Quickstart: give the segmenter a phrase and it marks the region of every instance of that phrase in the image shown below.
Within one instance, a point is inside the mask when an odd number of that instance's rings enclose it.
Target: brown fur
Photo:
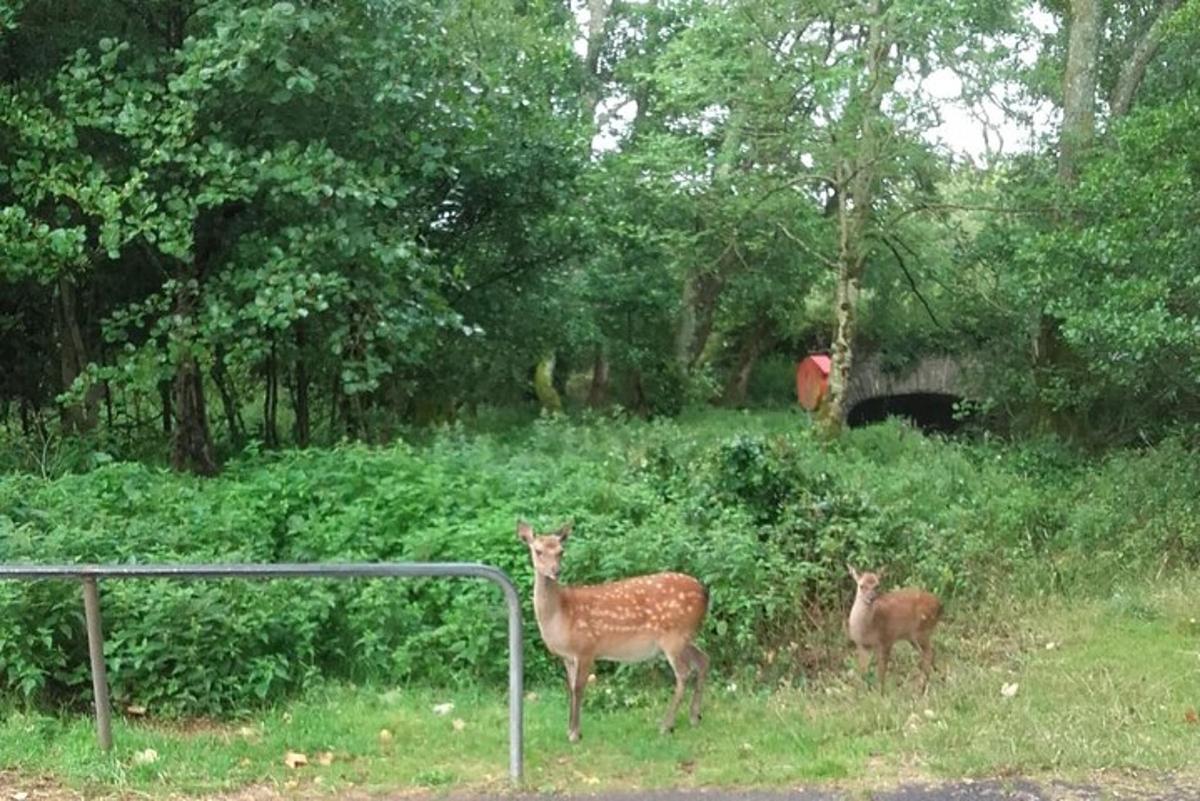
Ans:
[[[549,650],[565,661],[570,705],[569,740],[579,740],[581,702],[591,668],[596,659],[634,663],[664,653],[676,675],[676,689],[661,727],[664,732],[672,731],[689,672],[694,668],[698,674],[692,698],[690,718],[693,724],[699,723],[702,692],[709,658],[692,643],[707,613],[708,591],[696,578],[678,573],[661,573],[636,577],[598,585],[568,587],[558,584],[564,542],[570,534],[570,524],[550,535],[536,536],[529,524],[518,522],[518,535],[529,547],[535,573],[534,608],[542,638]]]
[[[907,640],[920,652],[922,680],[920,688],[923,693],[932,672],[934,658],[932,636],[942,614],[942,604],[935,595],[917,588],[906,588],[879,594],[880,574],[867,572],[860,574],[852,567],[847,566],[857,585],[856,598],[847,622],[849,637],[856,643],[860,673],[866,674],[872,650],[876,655],[879,687],[881,692],[885,690],[886,675],[892,647],[897,641]]]

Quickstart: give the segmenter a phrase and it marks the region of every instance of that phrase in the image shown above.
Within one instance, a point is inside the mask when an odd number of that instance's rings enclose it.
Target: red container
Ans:
[[[828,390],[828,380],[831,364],[830,356],[823,354],[811,354],[797,364],[796,373],[796,389],[798,401],[801,406],[809,411],[813,411],[818,407]]]

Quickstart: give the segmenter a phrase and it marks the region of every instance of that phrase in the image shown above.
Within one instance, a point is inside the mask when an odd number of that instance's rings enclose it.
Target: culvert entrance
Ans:
[[[852,408],[847,417],[847,424],[851,427],[858,427],[884,421],[887,417],[904,417],[924,431],[951,433],[961,428],[962,420],[955,418],[955,406],[963,400],[957,395],[934,393],[913,393],[908,394],[881,396],[861,401]]]

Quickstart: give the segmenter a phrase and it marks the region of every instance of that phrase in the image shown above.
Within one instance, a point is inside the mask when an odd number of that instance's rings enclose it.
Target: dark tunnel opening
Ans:
[[[962,426],[963,421],[955,417],[955,407],[962,399],[956,395],[933,393],[914,393],[870,398],[855,405],[846,417],[849,427],[858,427],[884,421],[888,417],[905,417],[924,432],[954,433]]]

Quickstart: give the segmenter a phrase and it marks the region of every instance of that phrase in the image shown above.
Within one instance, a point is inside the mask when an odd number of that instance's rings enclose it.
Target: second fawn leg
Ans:
[[[865,684],[867,678],[867,672],[869,668],[870,656],[870,650],[862,646],[857,646],[856,651],[858,667],[858,674]]]
[[[914,643],[921,652],[921,662],[920,667],[922,678],[920,689],[922,693],[926,692],[933,668],[934,658],[934,653],[930,633],[925,633],[914,639]]]
[[[876,666],[877,676],[879,683],[879,689],[881,694],[885,692],[886,688],[886,677],[891,648],[889,645],[881,644],[876,648]]]

